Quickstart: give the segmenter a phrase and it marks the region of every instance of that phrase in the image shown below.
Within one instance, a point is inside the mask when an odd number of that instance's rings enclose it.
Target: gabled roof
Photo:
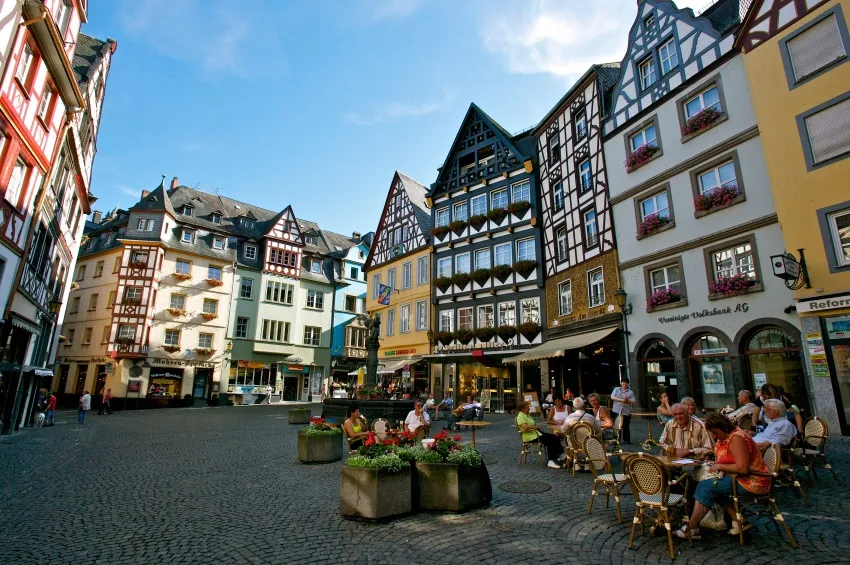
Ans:
[[[426,205],[426,200],[427,190],[425,186],[403,173],[396,171],[396,174],[404,189],[414,209],[414,213],[422,233],[428,238],[432,225],[430,212]]]
[[[104,40],[97,39],[81,32],[78,35],[72,62],[72,67],[78,83],[82,86],[86,85],[91,78],[95,70],[100,64],[108,50],[113,50],[117,47],[117,43],[114,39],[108,38]]]
[[[156,212],[166,212],[176,217],[175,209],[165,188],[165,176],[163,176],[160,185],[143,198],[128,210],[131,212],[137,211]]]

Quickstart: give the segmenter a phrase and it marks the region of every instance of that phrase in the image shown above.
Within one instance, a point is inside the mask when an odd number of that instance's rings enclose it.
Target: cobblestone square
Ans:
[[[46,563],[328,563],[384,564],[485,563],[534,564],[557,563],[669,563],[665,538],[638,534],[634,549],[627,548],[633,506],[630,495],[624,498],[624,523],[617,523],[615,510],[598,503],[586,514],[591,481],[589,472],[572,477],[565,471],[542,468],[534,462],[518,466],[519,441],[510,415],[487,415],[492,425],[478,432],[477,445],[486,458],[493,485],[492,505],[466,514],[419,514],[380,525],[348,521],[339,517],[339,464],[305,466],[296,458],[296,426],[287,423],[287,405],[161,410],[116,413],[111,416],[90,415],[83,426],[76,425],[74,412],[61,412],[56,427],[26,430],[0,440],[0,562],[4,565]],[[825,471],[807,491],[812,505],[808,508],[790,492],[781,491],[779,502],[801,547],[795,551],[766,518],[759,518],[745,548],[722,532],[691,543],[676,540],[677,563],[850,563],[850,499]],[[829,440],[828,453],[845,482],[850,479],[850,444],[845,437]],[[552,489],[538,494],[515,494],[499,490],[499,484],[519,480],[545,481]],[[644,421],[633,422],[633,440],[643,440]]]

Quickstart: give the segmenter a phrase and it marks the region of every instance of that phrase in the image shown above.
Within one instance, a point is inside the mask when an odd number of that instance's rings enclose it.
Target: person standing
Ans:
[[[46,411],[45,426],[54,426],[55,413],[57,404],[57,399],[53,392],[49,392],[47,400]]]
[[[99,413],[103,415],[111,415],[111,402],[112,396],[111,389],[107,389],[103,394],[102,399],[101,409]]]
[[[89,391],[86,390],[82,396],[80,397],[78,409],[78,420],[79,424],[83,424],[85,420],[86,412],[91,409],[91,397]]]
[[[630,389],[628,378],[624,377],[621,380],[621,386],[612,391],[611,398],[613,402],[612,412],[615,414],[615,419],[618,415],[622,417],[622,433],[623,443],[630,444],[630,422],[632,410],[632,406],[636,404],[634,392]]]
[[[266,386],[266,394],[267,404],[271,404],[272,388],[270,384]]]

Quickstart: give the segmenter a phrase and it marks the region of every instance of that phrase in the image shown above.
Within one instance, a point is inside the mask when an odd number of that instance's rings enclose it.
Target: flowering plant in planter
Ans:
[[[504,208],[494,208],[487,213],[487,217],[491,220],[497,223],[501,222],[508,214],[508,211]]]
[[[705,129],[724,115],[724,113],[718,111],[713,108],[706,108],[701,111],[687,120],[686,124],[682,131],[683,136],[691,135]]]
[[[207,279],[206,280],[207,284],[212,287],[218,287],[223,285],[223,281],[219,279],[215,279],[209,278]]]
[[[626,169],[628,173],[632,172],[649,162],[652,158],[660,149],[657,145],[645,144],[637,149],[633,152],[629,153],[625,162]]]
[[[137,297],[124,297],[124,299],[119,302],[123,305],[137,305],[141,304],[141,298]]]
[[[215,313],[202,313],[202,316],[205,320],[209,321],[214,319],[218,317],[219,316]]]
[[[191,280],[192,276],[188,273],[182,273],[176,272],[172,275],[176,280],[181,281]]]
[[[513,265],[513,271],[516,272],[524,277],[529,275],[533,271],[537,265],[536,261],[532,260],[522,260],[520,261],[516,261]]]
[[[526,201],[518,201],[510,203],[507,208],[508,212],[517,216],[520,216],[525,213],[525,211],[529,210],[531,206],[530,202]]]
[[[445,292],[453,283],[453,277],[434,277],[433,282],[434,286],[438,288],[440,291]]]
[[[537,337],[541,330],[541,326],[537,322],[522,322],[517,328],[518,332],[530,341]]]
[[[503,325],[496,328],[496,334],[501,338],[506,341],[511,339],[516,336],[517,332],[517,328],[515,326],[507,325]]]
[[[79,288],[79,286],[78,282],[74,281],[72,281],[70,286],[71,290],[75,290]]]
[[[306,435],[334,435],[341,434],[342,432],[341,428],[328,423],[325,418],[317,417],[311,417],[309,427],[303,430]]]
[[[470,275],[467,273],[456,273],[452,278],[452,282],[456,285],[461,289],[465,288],[468,283],[469,283],[470,279]]]
[[[214,350],[210,348],[198,347],[193,350],[199,355],[208,355],[213,354]]]
[[[459,235],[468,225],[466,221],[460,220],[455,220],[451,222],[448,227],[451,231]]]
[[[450,231],[448,226],[438,226],[431,229],[431,234],[438,238],[441,238],[447,234]]]
[[[454,339],[454,335],[450,332],[444,331],[437,331],[432,334],[433,341],[441,343],[444,345],[449,345],[452,341]]]
[[[416,450],[414,454],[418,462],[427,463],[450,463],[465,467],[474,468],[480,467],[482,463],[481,457],[475,448],[469,445],[460,445],[461,436],[457,435],[453,436],[449,436],[447,431],[443,430],[434,436],[434,441],[429,448],[422,450]]]
[[[418,442],[415,433],[411,432],[405,427],[404,429],[395,431],[389,432],[390,436],[386,439],[391,440],[392,446],[397,446],[403,448],[415,446]],[[409,458],[401,454],[399,450],[395,450],[403,460],[409,460]]]
[[[171,308],[171,307],[167,309],[167,310],[169,314],[175,317],[179,317],[185,315],[186,311],[182,309],[178,308]]]
[[[694,200],[694,206],[697,211],[707,211],[725,206],[731,203],[740,194],[736,185],[721,186],[703,194]]]
[[[709,284],[709,289],[711,294],[722,294],[726,296],[733,296],[745,293],[751,287],[758,283],[757,279],[751,278],[745,274],[736,274],[729,277],[722,277]]]
[[[142,261],[136,260],[138,261],[131,261],[129,265],[132,268],[139,269],[143,269],[148,267],[148,265],[147,261]]]
[[[454,334],[455,339],[456,339],[462,343],[465,344],[469,343],[473,338],[473,334],[472,330],[466,329],[458,329]]]
[[[473,330],[473,336],[483,342],[487,342],[491,340],[496,334],[496,329],[492,327],[484,327],[480,327]]]
[[[118,337],[115,339],[115,343],[121,345],[131,345],[135,343],[135,338],[133,337]]]
[[[645,236],[649,235],[660,228],[670,223],[671,219],[667,216],[659,216],[657,213],[648,215],[640,224],[638,227],[638,234],[641,236]]]
[[[491,274],[502,282],[511,274],[513,270],[511,266],[504,264],[494,266],[491,270]]]
[[[482,214],[480,215],[473,215],[468,218],[468,224],[477,230],[478,229],[487,222],[487,216]]]
[[[373,457],[367,457],[359,454],[351,456],[346,460],[346,466],[358,468],[374,468],[389,473],[397,473],[407,466],[407,463],[403,461],[396,453],[388,453],[386,454]]]
[[[161,348],[169,353],[173,353],[181,350],[180,346],[172,345],[165,345]]]
[[[656,291],[648,298],[647,303],[649,307],[654,307],[680,301],[682,297],[678,290],[669,288],[664,288]]]
[[[490,279],[491,273],[489,269],[477,269],[471,273],[471,277],[473,281],[480,285],[484,284]]]

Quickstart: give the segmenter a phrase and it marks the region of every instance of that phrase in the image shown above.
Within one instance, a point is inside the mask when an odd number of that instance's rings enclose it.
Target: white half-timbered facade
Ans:
[[[369,253],[364,269],[368,271],[381,266],[388,262],[412,253],[418,252],[429,245],[430,220],[428,211],[423,207],[424,195],[424,187],[406,175],[396,171],[385,203],[372,248]]]
[[[304,242],[294,214],[289,205],[281,214],[279,219],[274,223],[272,228],[265,235],[265,250],[264,273],[284,275],[296,278],[300,277],[301,256]]]

